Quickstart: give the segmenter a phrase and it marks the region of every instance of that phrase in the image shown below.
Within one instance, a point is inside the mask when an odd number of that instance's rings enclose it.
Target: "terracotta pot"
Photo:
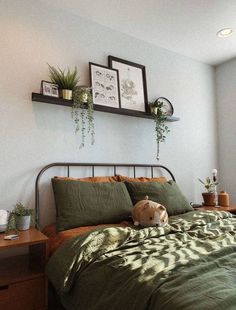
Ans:
[[[229,206],[230,202],[229,204],[229,194],[224,191],[221,191],[219,195],[218,196],[218,204],[221,206]]]
[[[215,206],[217,204],[216,201],[216,195],[213,193],[202,193],[202,195],[204,202],[203,204],[209,206]]]

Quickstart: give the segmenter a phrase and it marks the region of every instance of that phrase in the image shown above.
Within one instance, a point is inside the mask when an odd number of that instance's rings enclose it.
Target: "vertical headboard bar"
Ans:
[[[151,175],[152,179],[154,175],[153,169],[153,166],[151,166]]]
[[[154,168],[160,168],[167,171],[171,177],[174,182],[175,180],[174,176],[172,173],[167,167],[160,165],[137,164],[125,164],[97,163],[77,163],[63,162],[59,162],[57,163],[53,163],[46,166],[41,169],[36,178],[35,185],[35,223],[37,227],[40,227],[40,200],[39,185],[41,177],[44,172],[50,168],[55,167],[67,167],[67,176],[70,177],[70,167],[83,167],[87,166],[88,167],[92,167],[92,175],[94,178],[95,174],[95,167],[113,167],[114,171],[114,175],[116,175],[117,169],[117,167],[122,167],[133,168],[133,173],[135,178],[136,176],[136,167],[142,167],[151,168],[151,172],[152,178],[154,175]]]

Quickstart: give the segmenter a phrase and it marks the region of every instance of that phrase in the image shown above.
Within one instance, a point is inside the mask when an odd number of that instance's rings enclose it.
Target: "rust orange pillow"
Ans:
[[[77,180],[87,182],[98,183],[103,182],[107,183],[114,182],[118,182],[118,176],[102,176],[90,177],[82,178],[66,177],[60,177],[57,176],[53,177],[62,180]]]
[[[164,176],[151,178],[146,177],[142,177],[132,178],[126,176],[120,175],[115,176],[117,177],[119,182],[125,182],[123,181],[134,182],[153,182],[166,183],[167,181],[167,180]]]

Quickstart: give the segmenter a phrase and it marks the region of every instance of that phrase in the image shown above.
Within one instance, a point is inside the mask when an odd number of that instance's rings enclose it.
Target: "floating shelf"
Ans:
[[[153,116],[149,113],[144,112],[125,109],[108,107],[100,105],[95,105],[94,103],[94,110],[97,111],[116,114],[124,115],[129,116],[153,119]],[[73,107],[72,106],[73,101],[55,97],[47,96],[37,93],[32,93],[32,101],[42,102],[52,104],[65,106],[69,107]],[[171,122],[178,121],[181,119],[179,117],[169,116],[168,118],[167,116],[167,121]]]

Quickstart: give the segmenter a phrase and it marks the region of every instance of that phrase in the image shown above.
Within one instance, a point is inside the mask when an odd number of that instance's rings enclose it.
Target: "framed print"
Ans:
[[[146,87],[146,75],[145,66],[128,61],[112,56],[108,56],[108,62],[110,67],[119,71],[119,80],[120,94],[121,108],[126,109],[138,111],[147,112],[148,110],[147,85]]]
[[[47,81],[42,80],[41,83],[41,93],[44,95],[55,97],[59,97],[58,85]]]
[[[101,65],[95,64],[90,62],[89,64],[90,72],[90,76],[92,89],[93,101],[94,104],[99,105],[116,108],[120,108],[119,82],[118,75],[118,70],[109,68]]]

